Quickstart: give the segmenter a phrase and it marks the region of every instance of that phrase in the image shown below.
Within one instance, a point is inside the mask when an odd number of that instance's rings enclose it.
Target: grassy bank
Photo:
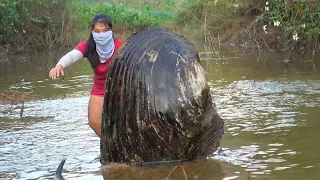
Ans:
[[[73,16],[81,20],[79,23],[82,29],[88,29],[91,19],[98,13],[103,13],[107,14],[113,18],[113,22],[116,26],[117,30],[121,31],[128,30],[134,30],[138,28],[157,26],[163,23],[168,23],[173,19],[174,15],[173,11],[171,7],[174,6],[174,3],[170,1],[165,1],[163,2],[154,4],[148,3],[138,3],[140,2],[132,3],[108,3],[104,2],[92,3],[74,3],[72,9],[74,13]]]
[[[199,1],[195,0],[186,7],[175,17],[179,25],[189,26],[191,25],[201,27],[205,38],[209,38],[212,42],[230,44],[256,50],[272,50],[287,51],[298,50],[301,52],[309,52],[305,49],[312,49],[313,53],[319,50],[320,20],[320,0],[275,0],[271,1],[265,0],[207,0]]]
[[[89,29],[91,20],[95,15],[99,13],[103,13],[107,14],[112,17],[113,23],[113,31],[117,34],[130,34],[137,29],[158,26],[163,26],[172,23],[175,15],[173,9],[175,6],[175,2],[167,0],[166,1],[147,3],[142,1],[132,2],[119,2],[109,3],[105,2],[87,3],[72,3],[72,9],[73,13],[71,18],[72,18],[74,23],[77,24],[83,33],[76,38],[87,38],[89,34]]]
[[[0,54],[8,51],[8,47],[14,47],[19,50],[34,49],[45,49],[74,46],[78,42],[88,37],[91,18],[98,13],[105,13],[111,16],[113,20],[115,34],[130,34],[137,29],[156,26],[163,27],[184,35],[191,39],[204,39],[207,51],[217,51],[221,43],[259,50],[273,50],[314,49],[314,53],[319,49],[320,21],[320,8],[318,0],[276,0],[272,1],[262,0],[174,0],[135,1],[125,2],[118,0],[112,2],[83,0],[79,1],[57,0],[53,1],[45,0],[1,0],[0,5]]]

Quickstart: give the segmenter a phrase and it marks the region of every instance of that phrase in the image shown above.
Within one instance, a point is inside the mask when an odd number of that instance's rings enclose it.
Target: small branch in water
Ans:
[[[188,178],[185,171],[184,167],[182,167],[183,172],[185,177],[185,180],[189,179]]]
[[[243,29],[243,30],[249,37],[250,38],[255,41],[259,51],[261,51],[261,49],[259,45],[259,44],[255,38],[254,39],[250,32],[246,29]]]
[[[164,180],[169,180],[169,178],[171,175],[179,166],[176,166],[170,173]]]
[[[293,49],[291,49],[289,53],[289,54],[286,59],[282,60],[286,63],[288,63],[290,61],[290,57],[293,51]]]
[[[311,61],[313,65],[313,69],[316,70],[317,69],[316,65],[314,61],[314,58],[316,54],[316,50],[318,42],[318,39],[315,44],[314,51],[313,49]]]
[[[183,167],[178,166],[174,167],[168,176],[164,179],[162,180],[169,180],[169,178],[174,171],[178,168],[182,168],[185,178],[185,180],[188,180],[188,178],[185,171],[184,167]]]
[[[21,119],[23,114],[24,108],[24,101],[22,99],[22,104],[20,112],[20,117]]]
[[[314,49],[313,50],[312,55],[312,59],[311,60],[313,61],[316,54],[316,50],[318,42],[318,40],[316,40]]]
[[[269,50],[270,52],[271,50],[270,48],[263,37],[262,38],[262,39],[264,42],[266,46]]]
[[[6,49],[2,52],[0,52],[0,55],[3,55],[9,52],[9,44],[7,44],[3,46],[0,46],[0,49]]]

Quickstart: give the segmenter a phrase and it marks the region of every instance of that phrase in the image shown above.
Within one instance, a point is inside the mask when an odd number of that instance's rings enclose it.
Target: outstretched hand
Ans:
[[[55,79],[59,77],[61,73],[62,76],[64,76],[64,73],[63,66],[59,64],[57,65],[55,66],[57,67],[52,68],[49,73],[49,77],[53,79]]]

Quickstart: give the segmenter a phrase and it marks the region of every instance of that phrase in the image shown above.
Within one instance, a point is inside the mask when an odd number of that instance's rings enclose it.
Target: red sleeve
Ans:
[[[115,40],[115,51],[116,51],[122,46],[123,42],[121,39],[115,38],[114,42]]]
[[[87,55],[87,40],[81,42],[74,48],[80,51],[83,55],[83,57],[87,57],[85,58],[89,57]]]

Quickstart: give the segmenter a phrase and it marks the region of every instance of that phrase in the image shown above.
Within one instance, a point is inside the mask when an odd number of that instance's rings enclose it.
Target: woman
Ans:
[[[89,39],[78,44],[75,49],[71,51],[62,57],[54,68],[50,70],[49,75],[52,79],[55,79],[61,75],[64,75],[64,68],[65,68],[84,57],[88,59],[94,71],[94,81],[90,96],[88,107],[88,117],[89,125],[100,138],[101,126],[102,111],[104,96],[104,90],[105,82],[109,67],[113,59],[113,57],[116,52],[123,43],[121,39],[113,38],[112,31],[112,24],[111,19],[108,15],[98,14],[92,19],[91,26],[91,33]]]

